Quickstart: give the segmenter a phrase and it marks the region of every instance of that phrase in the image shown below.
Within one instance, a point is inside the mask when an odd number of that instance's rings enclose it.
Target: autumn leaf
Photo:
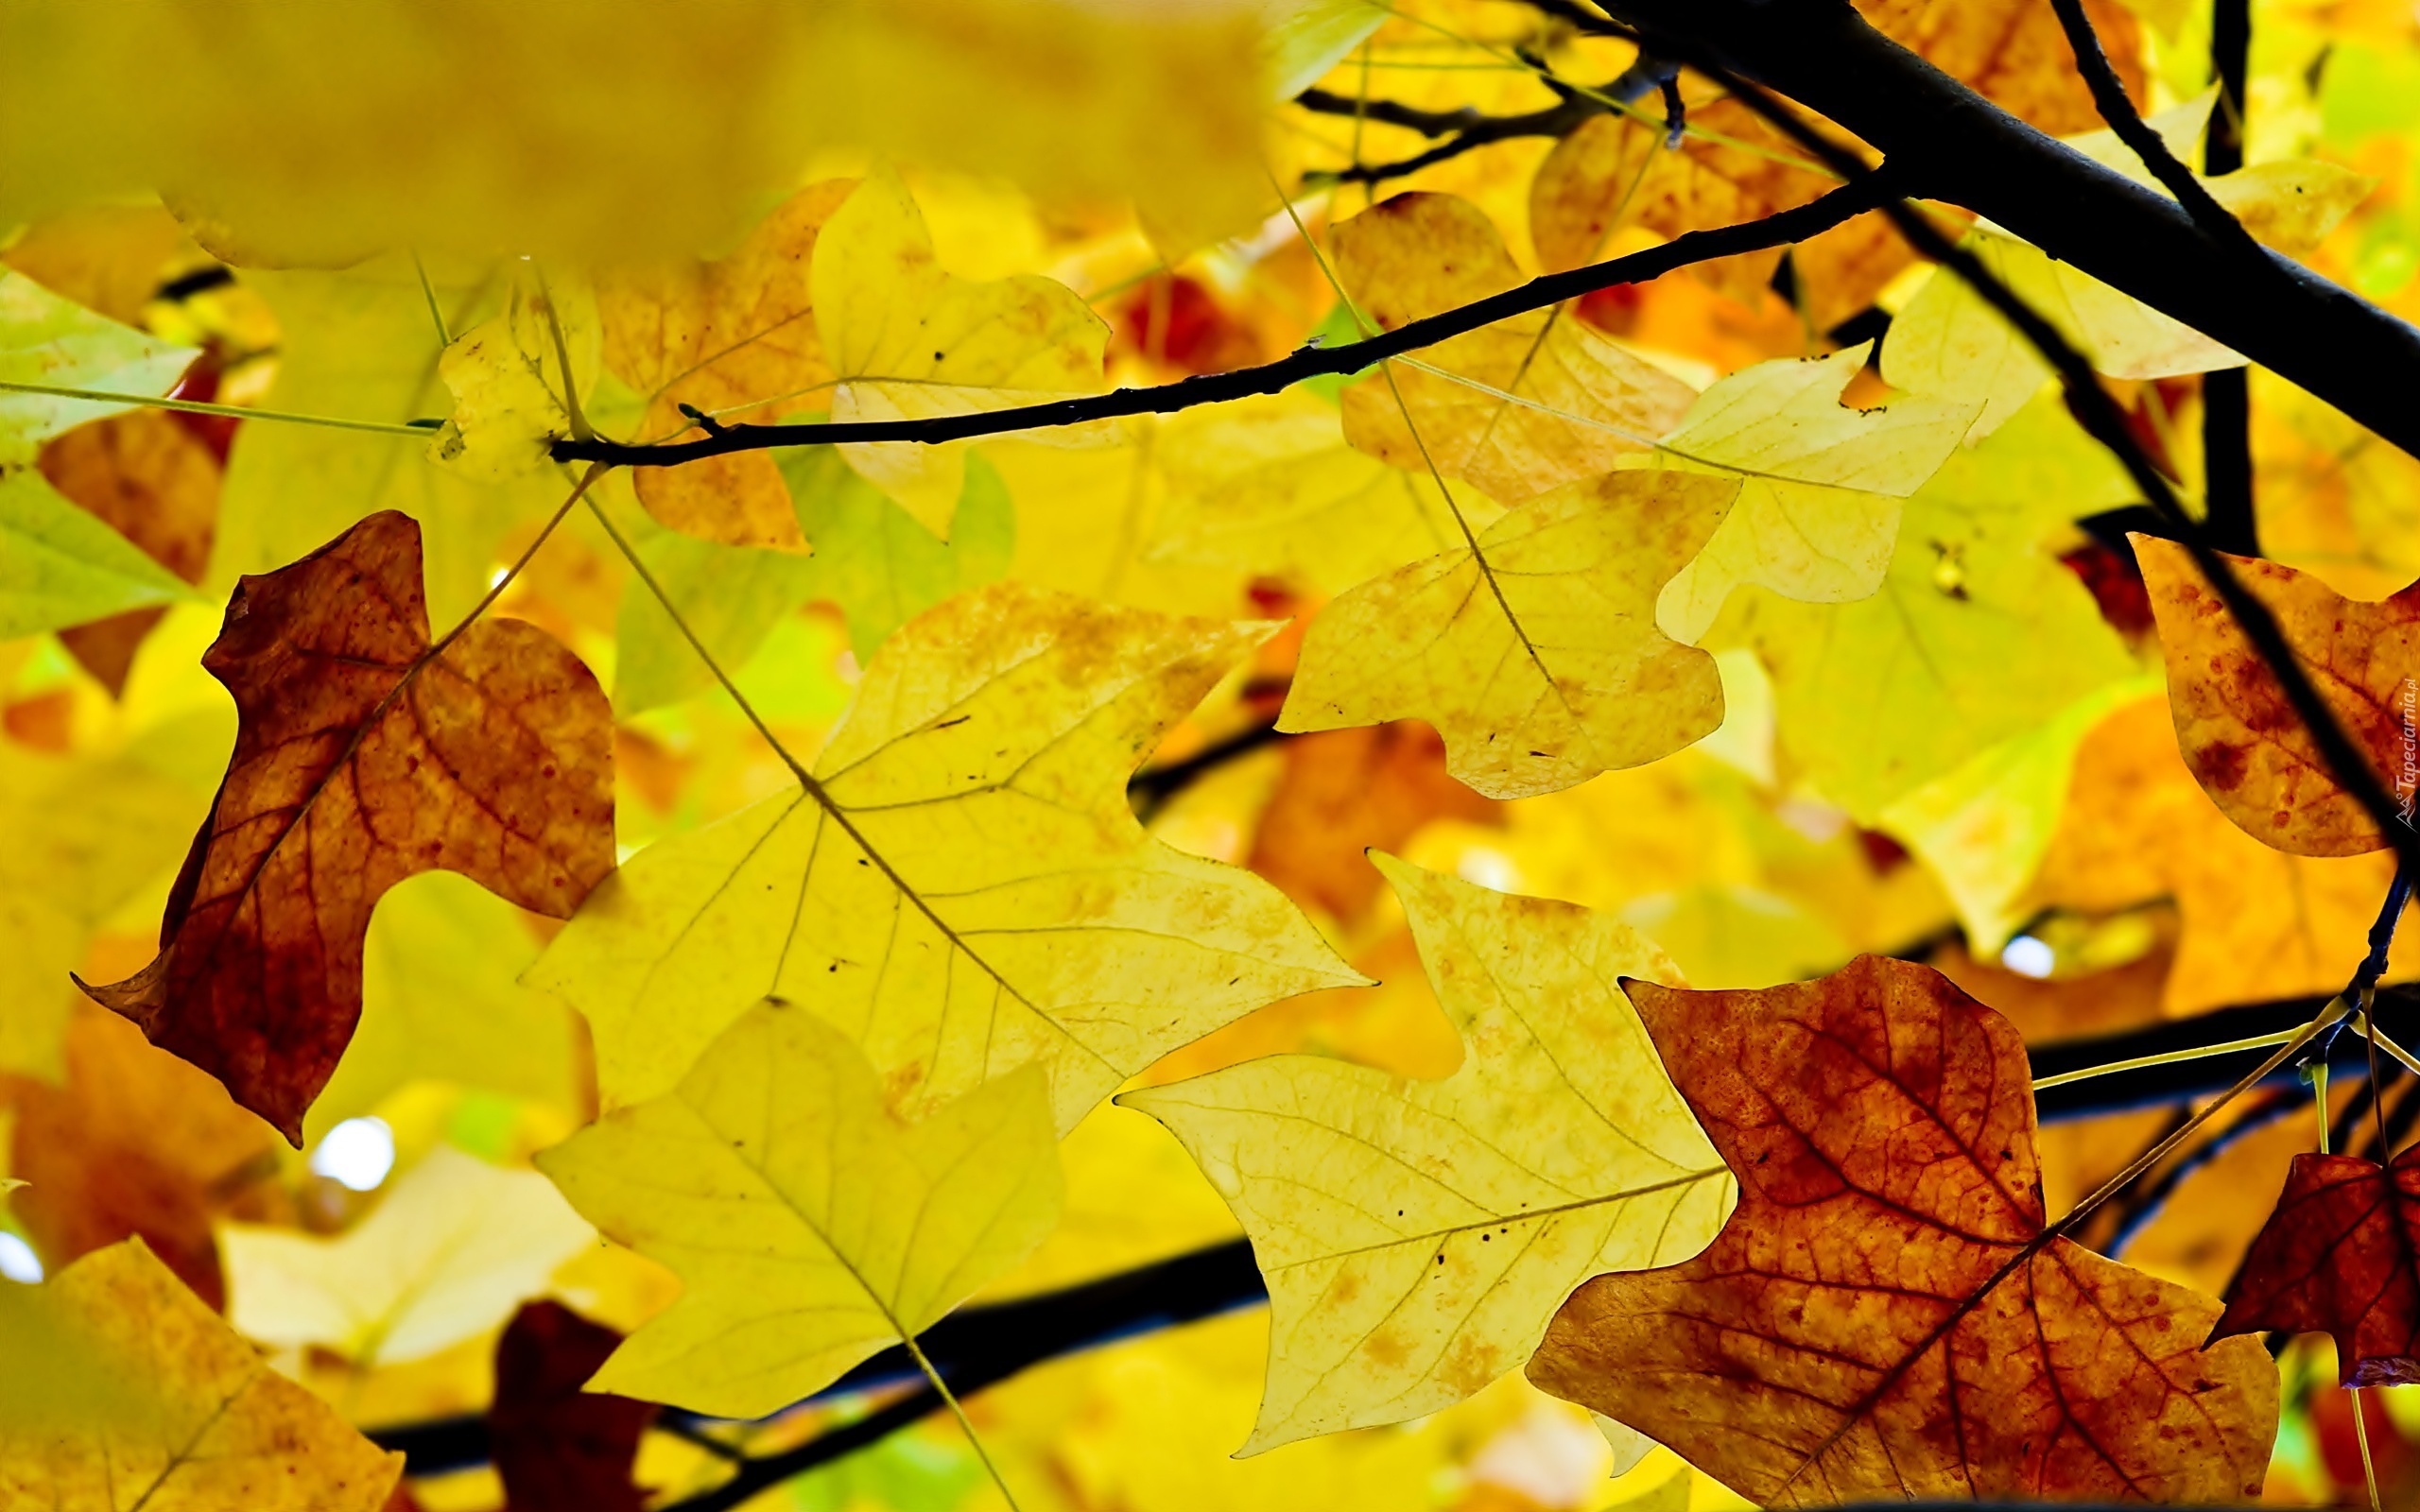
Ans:
[[[1512,504],[1603,472],[1623,453],[1646,449],[1690,407],[1689,386],[1620,349],[1575,320],[1536,311],[1427,348],[1344,391],[1344,433],[1353,445],[1401,469],[1466,480],[1501,503]],[[1337,226],[1333,232],[1336,273],[1360,313],[1384,331],[1513,287],[1521,277],[1499,233],[1479,207],[1450,196],[1409,193],[1394,197]]]
[[[897,175],[884,170],[863,180],[824,224],[817,242],[811,279],[814,319],[834,379],[830,414],[836,422],[926,418],[1020,405],[1100,390],[1108,327],[1074,292],[1049,279],[1025,274],[982,284],[958,279],[940,266],[922,213]],[[843,445],[842,455],[937,536],[947,537],[962,483],[964,443],[929,446],[909,441]],[[1084,444],[1100,437],[1080,427],[1035,433],[1051,444]]]
[[[732,1417],[761,1416],[814,1393],[886,1344],[922,1332],[972,1292],[1013,1265],[1047,1233],[1058,1213],[1060,1184],[1046,1078],[1032,1065],[990,1081],[909,1125],[886,1108],[886,1090],[859,1049],[816,1014],[774,997],[738,1017],[667,1094],[614,1110],[538,1160],[576,1208],[610,1237],[670,1266],[685,1282],[680,1300],[628,1339],[590,1383],[595,1388]]]
[[[1156,524],[1148,553],[1152,558],[1269,573],[1294,573],[1324,592],[1336,593],[1386,572],[1408,559],[1464,543],[1457,515],[1481,530],[1501,515],[1501,507],[1473,487],[1451,482],[1442,493],[1433,478],[1391,466],[1347,444],[1338,406],[1296,390],[1284,394],[1189,411],[1165,424],[1153,449],[1153,460],[1167,488],[1168,503]]]
[[[2045,1228],[2026,1052],[2013,1026],[1926,967],[1866,955],[1821,981],[1737,992],[1688,992],[1625,981],[1666,1067],[1739,1181],[1738,1208],[1703,1256],[1667,1270],[1596,1278],[1564,1305],[1529,1369],[1536,1383],[1644,1431],[1762,1505],[1800,1505],[1893,1497],[2221,1502],[2258,1496],[2278,1411],[2274,1365],[2249,1340],[2199,1349],[2214,1302],[2097,1256]]]
[[[1858,0],[1858,9],[1871,25],[2037,129],[2056,135],[2097,129],[2102,121],[2088,88],[2074,67],[2072,55],[2053,9],[2020,0],[1963,0],[1957,6],[1937,6],[1923,0]],[[2119,0],[2084,0],[2083,10],[2131,98],[2145,99],[2148,85],[2138,20]]]
[[[492,1455],[505,1490],[508,1512],[641,1512],[645,1499],[631,1478],[641,1438],[657,1413],[653,1404],[580,1389],[620,1343],[622,1335],[549,1300],[524,1305],[501,1335],[495,1356],[495,1396],[486,1417]]]
[[[813,184],[788,198],[729,257],[710,263],[694,259],[623,272],[601,282],[597,292],[606,367],[647,399],[642,439],[691,439],[701,434],[683,415],[683,404],[730,423],[773,419],[782,404],[821,409],[832,374],[817,335],[809,278],[818,234],[855,186],[854,180],[835,180]],[[742,453],[633,474],[639,499],[657,521],[671,528],[723,544],[804,551],[806,545],[774,455]]]
[[[38,464],[43,476],[59,492],[190,585],[203,580],[216,523],[221,465],[208,444],[177,416],[159,410],[139,410],[86,423],[55,438],[42,449]],[[122,692],[135,651],[164,610],[154,608],[138,610],[61,631],[60,642],[113,694]]]
[[[291,567],[243,582],[203,665],[233,694],[243,723],[225,782],[170,896],[160,955],[136,977],[85,990],[140,1024],[154,1042],[220,1077],[237,1099],[299,1142],[303,1113],[330,1076],[360,1014],[363,937],[379,895],[402,878],[433,867],[460,871],[527,908],[563,917],[612,866],[609,713],[592,677],[565,649],[527,623],[489,619],[432,646],[421,594],[419,532],[407,517],[382,512]]]
[[[2361,804],[2339,783],[2273,673],[2183,545],[2137,534],[2130,536],[2150,591],[2168,666],[2178,746],[2197,781],[2232,821],[2266,845],[2302,856],[2346,856],[2380,849],[2389,843]],[[2269,611],[2330,711],[2384,784],[2408,804],[2412,786],[2407,746],[2420,650],[2420,589],[2408,588],[2378,604],[2348,601],[2313,577],[2275,562],[2221,554],[2229,570]]]
[[[2211,1333],[2213,1340],[2275,1330],[2327,1332],[2335,1338],[2340,1382],[2349,1387],[2409,1384],[2420,1380],[2420,1270],[2415,1269],[2415,1234],[2420,1232],[2420,1149],[2410,1149],[2386,1163],[2336,1152],[2296,1154],[2274,1209],[2254,1240],[2228,1292],[2226,1310]]]
[[[1740,487],[1735,479],[1624,470],[1560,489],[1512,510],[1463,547],[1418,561],[1338,597],[1312,623],[1279,728],[1316,731],[1409,717],[1425,719],[1445,738],[1451,773],[1487,797],[1518,798],[1567,787],[1605,770],[1652,762],[1711,732],[1722,720],[1721,684],[1711,655],[1669,640],[1654,624],[1657,594],[1716,535]]]
[[[642,850],[593,894],[528,978],[579,1006],[595,1033],[600,1092],[608,1108],[664,1095],[723,1028],[769,995],[823,1017],[864,1048],[901,1110],[914,1116],[1028,1061],[1047,1067],[1055,1119],[1062,1129],[1161,1054],[1279,996],[1357,981],[1280,893],[1246,872],[1178,851],[1146,835],[1126,804],[1124,780],[1165,733],[1270,627],[1114,610],[1011,582],[960,595],[908,624],[874,656],[853,704],[802,783],[709,827]]]
[[[438,374],[453,396],[452,413],[429,441],[429,460],[485,483],[557,475],[550,446],[580,430],[579,404],[596,379],[600,327],[594,296],[584,284],[558,285],[532,272],[511,279],[503,309],[454,337],[439,358]]]
[[[531,1172],[502,1169],[441,1143],[402,1178],[367,1218],[341,1234],[324,1237],[240,1223],[222,1226],[220,1242],[228,1275],[230,1321],[248,1337],[282,1347],[320,1346],[368,1368],[420,1358],[496,1327],[544,1287],[549,1275],[595,1238],[545,1180]]]
[[[1411,1081],[1321,1057],[1270,1057],[1118,1099],[1164,1122],[1182,1139],[1252,1235],[1273,1301],[1269,1383],[1247,1454],[1313,1435],[1422,1416],[1467,1397],[1522,1360],[1575,1281],[1599,1269],[1645,1267],[1695,1252],[1712,1234],[1730,1200],[1722,1168],[1651,1059],[1651,1047],[1614,983],[1626,972],[1677,975],[1660,951],[1626,926],[1566,903],[1507,896],[1383,857],[1373,857],[1404,902],[1430,979],[1465,1044],[1462,1067],[1442,1082]]]
[[[49,1382],[41,1395],[0,1387],[0,1505],[70,1509],[136,1507],[165,1512],[209,1512],[234,1506],[279,1512],[374,1512],[383,1505],[402,1468],[402,1455],[380,1452],[305,1388],[285,1379],[178,1282],[138,1240],[130,1240],[70,1265],[38,1290],[15,1290],[0,1302],[0,1345],[12,1360],[42,1359]]]
[[[1881,585],[1900,533],[1901,501],[1920,489],[1949,457],[1973,418],[1967,402],[1902,396],[1871,409],[1850,409],[1840,399],[1870,350],[1861,344],[1820,358],[1764,362],[1721,379],[1700,397],[1680,424],[1658,442],[1658,467],[1739,478],[1738,498],[1703,551],[1663,588],[1657,619],[1667,634],[1688,644],[1701,641],[1735,588],[1752,584],[1812,604],[1865,599]]]
[[[1455,820],[1475,824],[1500,823],[1499,806],[1451,777],[1445,767],[1443,744],[1431,729],[1407,721],[1313,733],[1284,744],[1284,773],[1261,816],[1246,864],[1302,903],[1316,904],[1339,919],[1354,919],[1380,894],[1382,880],[1364,852],[1396,850],[1431,821]]]
[[[0,1090],[0,1104],[14,1114],[7,1165],[29,1184],[12,1198],[10,1211],[53,1269],[135,1235],[153,1256],[211,1309],[222,1309],[227,1292],[214,1228],[216,1220],[235,1215],[265,1221],[289,1215],[277,1177],[276,1134],[257,1117],[236,1107],[214,1079],[146,1041],[132,1023],[85,1004],[66,1029],[64,1087],[23,1083]]]

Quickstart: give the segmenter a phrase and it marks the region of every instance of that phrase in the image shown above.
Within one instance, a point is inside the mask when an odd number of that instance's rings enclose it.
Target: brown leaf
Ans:
[[[831,378],[811,307],[809,275],[819,231],[856,185],[844,180],[821,181],[799,192],[766,220],[730,258],[624,273],[599,283],[597,293],[605,366],[649,399],[640,439],[695,439],[703,433],[683,419],[681,404],[736,423],[772,419],[771,403],[786,400],[802,408],[828,408]],[[641,502],[664,525],[733,545],[805,549],[789,493],[769,453],[741,453],[669,468],[637,470],[633,482]]]
[[[2103,1259],[2045,1230],[2027,1057],[2014,1027],[1926,967],[1868,956],[1820,981],[1750,991],[1691,992],[1624,981],[1670,1074],[1741,1185],[1737,1209],[1706,1252],[1681,1266],[1596,1278],[1564,1305],[1529,1370],[1533,1382],[1650,1434],[1753,1501],[1782,1505],[1910,1497],[2226,1502],[2258,1495],[2278,1413],[2275,1366],[2252,1340],[2198,1349],[2216,1302]]]
[[[2385,1164],[2343,1154],[2302,1153],[2293,1158],[2283,1192],[2245,1258],[2212,1339],[2275,1330],[2328,1332],[2336,1341],[2341,1382],[2347,1386],[2420,1384],[2420,1145]]]
[[[2149,589],[2166,659],[2178,744],[2195,778],[2230,819],[2262,843],[2295,855],[2347,856],[2382,849],[2387,839],[2357,799],[2338,783],[2274,676],[2181,544],[2136,534],[2131,537]],[[2377,604],[2345,600],[2316,578],[2271,561],[2221,555],[2241,583],[2267,608],[2339,723],[2410,815],[2415,784],[2414,728],[2420,713],[2420,583]]]
[[[219,1077],[240,1104],[260,1113],[299,1144],[302,1115],[332,1072],[360,1015],[363,939],[374,904],[389,886],[424,869],[455,869],[530,911],[565,918],[614,864],[610,709],[593,676],[564,646],[525,622],[481,619],[441,646],[431,646],[423,594],[419,525],[389,510],[371,516],[316,553],[273,574],[244,577],[203,664],[233,694],[242,724],[226,779],[169,897],[159,956],[134,978],[86,991],[139,1024],[153,1041]]]
[[[39,468],[55,490],[98,518],[185,581],[199,583],[207,568],[218,510],[221,467],[210,445],[167,410],[134,410],[76,427],[50,440],[40,454]],[[62,631],[60,642],[112,695],[121,691],[135,650],[164,610],[140,610]]]
[[[1858,8],[1871,25],[2025,121],[2050,135],[2068,135],[2105,128],[2052,7],[2031,0],[1856,0]],[[2130,97],[2140,107],[2150,104],[2139,22],[2118,0],[2084,0],[2084,11]]]
[[[1301,902],[1318,905],[1339,919],[1355,919],[1379,892],[1383,880],[1363,853],[1371,849],[1393,852],[1430,820],[1452,818],[1477,823],[1498,823],[1499,803],[1478,794],[1446,773],[1443,740],[1426,724],[1405,721],[1304,734],[1286,744],[1284,776],[1259,821],[1247,865]]]
[[[654,1404],[580,1389],[623,1340],[619,1332],[588,1321],[555,1301],[524,1304],[503,1333],[497,1345],[495,1395],[488,1414],[492,1456],[506,1491],[508,1512],[639,1512],[645,1500],[631,1477],[641,1438],[659,1409]]]
[[[66,1040],[67,1080],[61,1089],[25,1080],[14,1085],[10,1173],[29,1183],[11,1197],[13,1211],[51,1269],[137,1234],[183,1283],[214,1308],[223,1307],[224,1288],[214,1232],[215,1219],[232,1216],[265,1222],[284,1216],[273,1131],[257,1117],[234,1106],[221,1085],[146,1040],[131,1023],[87,1005],[71,1022]]]

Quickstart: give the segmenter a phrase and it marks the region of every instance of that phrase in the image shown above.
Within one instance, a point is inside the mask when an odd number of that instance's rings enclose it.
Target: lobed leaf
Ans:
[[[2347,1387],[2420,1384],[2420,1147],[2398,1154],[2389,1164],[2344,1154],[2296,1154],[2277,1202],[2245,1254],[2228,1294],[2225,1311],[2211,1332],[2212,1340],[2275,1330],[2327,1332],[2334,1337],[2341,1383]]]
[[[685,1283],[681,1298],[624,1342],[591,1383],[596,1388],[730,1417],[760,1417],[818,1391],[884,1345],[920,1333],[977,1289],[1007,1271],[1046,1235],[1059,1214],[1060,1182],[1046,1079],[1039,1066],[1019,1067],[908,1125],[888,1109],[885,1088],[859,1048],[816,1015],[774,997],[735,1020],[667,1094],[616,1109],[538,1159],[542,1169],[607,1236],[671,1267]]]
[[[134,978],[84,990],[139,1024],[153,1041],[220,1077],[235,1097],[299,1143],[304,1112],[330,1076],[360,1016],[363,939],[379,895],[406,876],[435,868],[460,871],[527,908],[563,917],[613,865],[610,714],[593,678],[569,651],[527,623],[484,619],[440,647],[431,645],[422,594],[419,527],[406,517],[388,511],[372,517],[301,562],[243,583],[203,663],[233,695],[242,723],[227,776],[169,897],[159,956]]]
[[[1276,1056],[1118,1098],[1175,1131],[1246,1227],[1272,1297],[1269,1380],[1246,1454],[1311,1435],[1433,1413],[1479,1390],[1531,1351],[1573,1283],[1597,1270],[1654,1265],[1696,1251],[1714,1233],[1730,1198],[1721,1165],[1651,1059],[1651,1045],[1615,984],[1627,971],[1677,975],[1659,950],[1626,925],[1566,903],[1508,896],[1374,854],[1404,902],[1426,971],[1465,1046],[1461,1068],[1441,1082],[1413,1081],[1322,1057]]]
[[[1647,1433],[1761,1505],[1803,1505],[1890,1498],[2223,1502],[2258,1496],[2275,1431],[2278,1385],[2273,1363],[2250,1340],[2198,1347],[2217,1306],[2207,1298],[2094,1255],[2045,1228],[2028,1060],[2014,1027],[1924,966],[1864,955],[1824,980],[1746,991],[1690,993],[1629,980],[1623,984],[1680,1091],[1739,1182],[1738,1206],[1703,1255],[1665,1270],[1598,1277],[1571,1296],[1529,1367],[1532,1382]]]

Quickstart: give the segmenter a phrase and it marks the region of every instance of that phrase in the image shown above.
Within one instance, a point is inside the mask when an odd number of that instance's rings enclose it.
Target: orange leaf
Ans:
[[[684,421],[682,404],[737,423],[775,419],[780,401],[804,410],[829,408],[831,374],[811,308],[809,271],[821,228],[855,186],[855,180],[821,181],[799,192],[769,216],[729,259],[621,274],[599,284],[597,294],[605,365],[649,400],[639,440],[696,439],[704,433]],[[637,470],[633,476],[638,498],[667,527],[727,544],[805,550],[792,501],[770,454],[757,451],[711,458],[676,468]]]
[[[2420,1384],[2420,1145],[2386,1164],[2346,1155],[2305,1153],[2295,1156],[2277,1204],[2247,1252],[2212,1339],[2274,1330],[2327,1332],[2336,1339],[2341,1381],[2347,1386]]]
[[[2165,652],[2178,744],[2196,780],[2232,821],[2277,850],[2310,856],[2347,856],[2382,849],[2387,840],[2359,801],[2338,783],[2275,678],[2181,544],[2134,534]],[[2420,583],[2377,604],[2346,600],[2313,577],[2273,562],[2221,555],[2241,583],[2267,608],[2339,723],[2410,812],[2413,783],[2410,740],[2420,691]]]
[[[1876,27],[2026,122],[2050,135],[2067,135],[2104,128],[2104,123],[2079,71],[2053,7],[2031,0],[1857,0],[1858,11]],[[2149,98],[2139,23],[2120,0],[2084,0],[2084,11],[2130,97],[2142,106]]]
[[[1432,819],[1460,819],[1474,823],[1500,823],[1498,802],[1476,793],[1446,772],[1444,743],[1431,727],[1411,720],[1302,734],[1286,744],[1284,775],[1259,820],[1247,864],[1301,903],[1317,905],[1339,919],[1353,919],[1377,896],[1383,880],[1364,853],[1369,850],[1395,851]]]
[[[2278,1413],[2276,1370],[2252,1340],[2197,1349],[2216,1302],[2101,1258],[2045,1230],[2028,1063],[2014,1028],[1927,968],[1867,955],[1822,981],[1748,991],[1691,992],[1624,981],[1674,1081],[1740,1183],[1738,1208],[1704,1254],[1678,1267],[1598,1277],[1567,1300],[1529,1369],[1533,1382],[1649,1434],[1751,1499],[1768,1506],[1928,1496],[2228,1502],[2258,1495]]]
[[[376,901],[392,885],[424,869],[458,870],[527,909],[564,918],[614,866],[611,712],[592,675],[567,649],[530,624],[484,619],[441,646],[431,646],[423,594],[419,525],[392,510],[371,516],[313,555],[269,575],[244,577],[203,664],[233,693],[242,723],[227,776],[169,897],[159,957],[131,979],[85,991],[139,1024],[153,1042],[219,1077],[233,1096],[299,1143],[302,1115],[330,1075],[360,1016],[363,939]]]

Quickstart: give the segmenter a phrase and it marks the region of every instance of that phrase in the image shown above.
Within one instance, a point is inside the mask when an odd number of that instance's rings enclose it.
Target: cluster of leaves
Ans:
[[[2313,396],[2252,375],[2259,557],[2196,554],[2197,526],[2130,507],[2220,494],[2227,346],[1987,220],[1890,206],[1856,146],[1597,9],[1534,0],[1317,0],[1159,9],[932,0],[872,8],[502,8],[458,34],[394,2],[316,13],[164,3],[152,36],[47,2],[0,12],[0,1505],[724,1508],[759,1494],[816,1505],[1637,1507],[1891,1499],[2319,1499],[2411,1469],[2394,1422],[2320,1387],[2321,1333],[2349,1387],[2420,1383],[2420,1099],[2388,1005],[2407,836],[2321,738],[2339,730],[2409,817],[2420,711],[2413,461]],[[2411,30],[2273,0],[2250,104],[2202,88],[2211,16],[2187,4],[1860,0],[1862,17],[2017,126],[2063,137],[2077,173],[2178,188],[2258,243],[2398,307]],[[1045,1297],[1243,1235],[1270,1309],[1065,1359],[965,1400],[923,1341],[964,1303]],[[2325,1005],[2218,1099],[2038,1127],[2027,1047],[2316,993]],[[2248,119],[2247,168],[2179,182]],[[863,1426],[941,1406],[956,1420],[879,1440]],[[2341,1038],[2369,1072],[2330,1097],[2327,1048]]]

